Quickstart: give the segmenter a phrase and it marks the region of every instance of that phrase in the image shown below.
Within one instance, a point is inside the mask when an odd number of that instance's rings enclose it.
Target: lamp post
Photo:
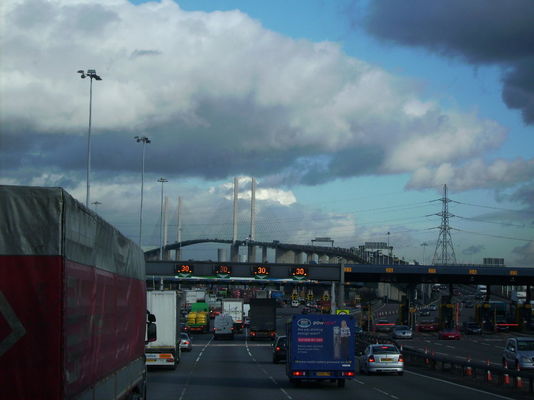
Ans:
[[[138,137],[140,136],[135,136],[137,143],[142,143],[142,163],[141,186],[141,193],[140,206],[139,229],[139,244],[140,248],[142,245],[142,229],[143,207],[144,183],[145,158],[145,144],[152,142],[148,137],[144,136]]]
[[[163,221],[163,184],[167,182],[168,182],[168,180],[164,178],[161,177],[156,181],[161,183],[161,219],[160,240],[160,254],[159,256],[160,262],[163,258],[163,228],[164,230]]]
[[[89,208],[90,196],[90,181],[91,159],[91,135],[92,113],[92,85],[93,79],[99,81],[103,79],[98,75],[94,69],[88,69],[86,73],[84,70],[78,70],[77,73],[82,74],[79,76],[83,79],[90,77],[90,91],[89,114],[88,139],[87,152],[87,171],[86,182],[87,186],[86,193],[86,207]]]

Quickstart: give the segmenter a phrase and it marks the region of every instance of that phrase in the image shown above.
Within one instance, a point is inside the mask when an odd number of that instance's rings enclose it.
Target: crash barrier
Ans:
[[[514,367],[508,368],[485,361],[474,361],[470,359],[462,360],[445,355],[437,354],[429,349],[420,350],[403,345],[402,355],[403,353],[406,365],[421,368],[428,368],[434,371],[445,373],[460,377],[464,377],[484,383],[512,388],[530,393],[534,393],[534,372],[523,371]],[[357,351],[362,351],[365,346],[376,343],[394,343],[400,350],[401,346],[393,339],[364,332],[358,335],[356,342],[356,347]]]

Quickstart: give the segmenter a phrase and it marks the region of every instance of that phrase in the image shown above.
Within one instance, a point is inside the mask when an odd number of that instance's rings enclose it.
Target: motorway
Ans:
[[[407,367],[404,376],[382,375],[358,375],[347,383],[344,389],[331,383],[294,385],[290,384],[285,374],[285,364],[272,364],[271,341],[249,341],[244,334],[239,335],[232,341],[214,341],[211,334],[193,336],[193,352],[182,353],[182,360],[176,370],[149,370],[148,399],[153,400],[163,400],[174,399],[181,400],[222,399],[285,400],[343,399],[371,399],[378,400],[401,399],[420,400],[447,399],[522,399],[527,397],[509,392],[504,395],[478,388],[472,388],[463,383],[447,382],[444,377],[428,375],[426,371]],[[481,350],[480,357],[493,353],[500,354],[500,349],[491,351],[491,341],[500,338],[492,337],[487,339],[471,338],[454,342],[442,341],[442,351],[447,354],[459,354],[473,348],[473,343],[477,343]],[[284,320],[296,310],[279,308],[278,331],[284,332]],[[432,344],[437,347],[437,340],[432,339],[430,335],[422,335],[410,343],[415,346]]]

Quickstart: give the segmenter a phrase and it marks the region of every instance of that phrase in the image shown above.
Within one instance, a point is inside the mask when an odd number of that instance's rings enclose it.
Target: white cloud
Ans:
[[[257,21],[239,11],[205,13],[184,11],[172,0],[134,5],[124,0],[11,0],[0,9],[4,23],[0,45],[4,53],[0,68],[2,99],[0,121],[3,130],[17,136],[21,125],[30,127],[37,136],[45,134],[85,135],[87,120],[88,81],[79,79],[74,71],[94,67],[104,80],[93,84],[93,123],[95,136],[115,134],[100,165],[109,171],[133,168],[134,162],[115,162],[120,141],[133,133],[148,132],[155,136],[151,150],[160,162],[159,168],[170,173],[221,179],[234,174],[276,175],[291,167],[300,169],[300,177],[310,173],[299,163],[301,159],[322,160],[326,155],[338,161],[335,166],[325,163],[323,179],[373,173],[378,174],[414,173],[413,186],[418,187],[442,178],[460,179],[458,187],[469,188],[469,181],[458,174],[456,164],[481,155],[501,144],[505,137],[505,130],[495,122],[482,119],[475,114],[443,109],[435,102],[420,100],[416,83],[392,75],[377,67],[345,55],[336,43],[292,39],[266,29]],[[295,201],[289,192],[262,189],[257,194],[287,205]],[[352,163],[369,149],[373,149],[373,166],[355,168]],[[137,160],[138,150],[121,147],[121,158]],[[56,157],[38,157],[38,162],[65,168]],[[515,169],[513,164],[499,168],[505,175]],[[335,158],[342,152],[350,152],[354,157]],[[501,184],[514,179],[502,176]]]
[[[412,176],[407,186],[416,189],[432,187],[437,187],[447,184],[453,189],[458,191],[476,188],[495,188],[512,186],[518,183],[529,181],[534,177],[534,159],[525,160],[523,159],[518,159],[511,161],[497,160],[490,164],[485,163],[482,159],[476,159],[460,166],[454,166],[449,163],[444,163],[435,168],[429,168],[425,167],[417,169]]]

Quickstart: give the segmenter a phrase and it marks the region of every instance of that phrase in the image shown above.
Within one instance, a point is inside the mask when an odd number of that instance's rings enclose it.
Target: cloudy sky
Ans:
[[[452,236],[458,262],[481,263],[483,257],[504,258],[508,266],[534,266],[534,3],[530,0],[485,1],[367,0],[220,1],[32,0],[6,0],[1,7],[0,110],[0,184],[62,186],[80,201],[85,202],[89,97],[89,79],[81,79],[75,71],[95,68],[103,81],[93,81],[91,204],[101,215],[134,240],[138,241],[142,148],[133,136],[148,136],[152,142],[146,145],[143,229],[143,247],[159,247],[161,185],[156,179],[165,177],[164,193],[168,198],[169,241],[175,241],[177,198],[182,196],[182,239],[231,238],[232,177],[240,176],[239,239],[248,236],[250,176],[258,179],[257,240],[308,243],[316,237],[331,236],[339,247],[353,247],[368,241],[389,241],[404,259],[430,263],[438,237],[443,184],[449,187]],[[184,257],[201,257],[211,250],[191,247]]]

